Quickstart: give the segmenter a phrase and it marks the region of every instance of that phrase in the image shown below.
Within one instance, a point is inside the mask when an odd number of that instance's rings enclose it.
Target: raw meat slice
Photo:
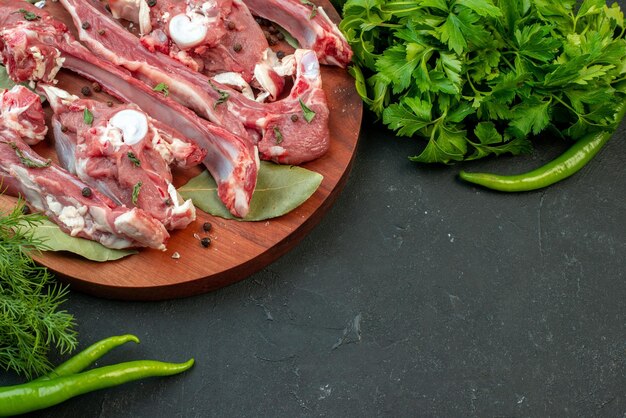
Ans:
[[[59,0],[72,16],[80,37],[92,51],[116,64],[129,69],[136,76],[154,86],[162,83],[168,86],[170,96],[209,120],[232,131],[248,130],[253,140],[260,143],[261,158],[285,164],[299,164],[318,158],[329,149],[328,110],[318,61],[314,51],[297,50],[290,59],[283,60],[285,68],[291,66],[296,74],[293,87],[289,95],[284,99],[269,103],[258,103],[239,92],[193,71],[167,56],[157,52],[151,53],[142,48],[136,48],[138,40],[95,6],[76,0]],[[105,34],[82,27],[94,27],[105,28]],[[306,109],[314,111],[314,120],[309,121],[306,115],[312,115]],[[294,115],[297,123],[293,121]]]
[[[315,50],[320,63],[345,67],[351,62],[352,51],[347,41],[336,25],[328,16],[324,9],[307,0],[243,0],[253,14],[264,18],[278,24],[299,42],[300,48]]]
[[[24,130],[15,131],[5,124],[4,113],[0,117],[0,174],[5,192],[15,196],[22,196],[32,207],[46,215],[64,231],[70,235],[96,241],[110,248],[148,247],[165,250],[165,243],[170,236],[162,224],[138,208],[129,209],[117,206],[109,199],[60,167],[36,154],[23,140],[21,136]],[[2,95],[6,96],[32,96],[23,98],[13,97],[14,101],[29,101],[33,96],[39,101],[39,96],[27,89],[16,87]]]
[[[44,139],[48,131],[40,97],[35,94],[30,94],[27,88],[17,84],[11,91],[5,91],[0,93],[0,113],[2,116],[4,126],[14,131],[29,145],[35,145]]]
[[[33,46],[54,48],[59,51],[64,67],[91,80],[97,81],[104,90],[128,103],[134,103],[153,118],[166,125],[175,126],[180,134],[193,141],[208,153],[203,162],[218,184],[218,196],[233,215],[243,217],[248,212],[251,196],[256,184],[256,178],[259,166],[258,151],[255,145],[248,140],[236,135],[197,116],[193,112],[174,101],[165,94],[152,89],[133,77],[127,72],[108,62],[96,57],[74,39],[63,24],[27,3],[22,3],[21,7],[38,13],[42,16],[37,21],[18,21],[9,27],[4,28],[7,33],[21,33],[26,42],[18,45],[6,43],[0,35],[0,48],[5,61],[17,52],[12,47],[29,47]],[[6,17],[16,13],[17,6],[10,0],[0,0],[0,22],[10,20]],[[9,72],[11,76],[17,78],[17,74]],[[32,72],[31,76],[39,75]]]
[[[210,76],[226,72],[235,72],[240,74],[245,81],[268,93],[272,100],[277,98],[285,84],[283,78],[277,75],[271,65],[272,60],[266,58],[268,54],[273,54],[264,33],[256,23],[248,8],[241,1],[225,0],[187,0],[183,1],[161,0],[149,8],[145,0],[108,0],[113,17],[117,18],[121,17],[140,25],[141,42],[148,50],[161,52],[168,55],[194,70]]]
[[[45,94],[54,112],[53,121],[55,144],[59,158],[70,172],[111,198],[115,203],[129,207],[138,207],[164,224],[167,230],[184,228],[195,219],[195,209],[191,200],[183,201],[172,184],[170,165],[177,161],[185,165],[200,164],[205,154],[192,144],[155,125],[155,121],[134,105],[110,105],[89,99],[81,99],[53,86],[39,84],[38,88]],[[85,111],[89,120],[85,121]]]

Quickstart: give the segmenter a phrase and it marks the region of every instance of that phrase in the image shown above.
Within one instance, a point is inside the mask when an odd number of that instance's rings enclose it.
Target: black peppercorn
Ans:
[[[291,117],[291,121],[293,122],[297,122],[299,118],[297,114],[292,114]]]
[[[209,222],[204,222],[202,226],[203,231],[208,232],[212,229],[212,224]]]
[[[22,214],[27,215],[31,213],[31,210],[29,206],[25,205],[24,204],[21,208],[21,210]]]
[[[91,86],[94,92],[101,92],[102,90],[102,88],[100,84],[96,82],[92,83],[92,86]]]
[[[157,3],[157,1],[155,0],[148,0],[148,2],[147,3],[149,7],[154,7]]]
[[[85,96],[91,96],[91,89],[87,86],[83,86],[81,89],[81,93]]]
[[[285,56],[286,55],[284,51],[280,51],[280,50],[276,52],[276,55],[278,59],[283,59]]]
[[[91,197],[92,195],[92,190],[88,187],[84,187],[81,191],[82,196],[87,197]]]
[[[207,237],[205,237],[200,240],[202,246],[206,248],[211,244],[211,239]]]
[[[90,26],[91,26],[89,22],[86,21],[82,23],[81,27],[86,30],[90,28]]]
[[[233,50],[236,52],[240,52],[242,49],[242,45],[239,43],[237,43],[233,45]]]

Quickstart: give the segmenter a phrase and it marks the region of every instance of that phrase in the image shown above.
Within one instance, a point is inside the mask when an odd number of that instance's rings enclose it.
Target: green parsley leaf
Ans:
[[[421,153],[410,159],[422,162],[446,162],[468,160],[506,153],[517,154],[531,151],[531,139],[547,132],[561,132],[575,139],[585,134],[615,127],[615,107],[626,99],[626,47],[624,14],[616,3],[609,6],[602,0],[540,0],[513,2],[497,0],[422,0],[415,2],[400,0],[347,0],[343,6],[343,19],[339,25],[354,52],[354,65],[349,72],[354,76],[357,91],[367,105],[386,125],[400,136],[411,136],[427,141]]]
[[[136,183],[133,188],[132,193],[131,202],[132,200],[133,205],[136,205],[137,203],[141,187],[142,187],[142,182],[140,181]]]
[[[93,123],[94,117],[92,112],[86,107],[85,106],[83,113],[83,120],[85,124],[90,125]]]
[[[229,99],[230,95],[229,93],[216,87],[213,83],[209,81],[210,84],[214,91],[216,91],[219,95],[219,99],[215,102],[214,107],[215,108],[219,105],[226,102]]]
[[[127,155],[130,160],[134,165],[135,167],[139,167],[141,166],[141,162],[136,156],[133,152],[129,151],[128,153],[127,151]]]
[[[275,138],[275,143],[278,145],[282,143],[284,139],[284,138],[278,126],[274,126],[273,129],[274,134]]]
[[[168,97],[169,93],[169,86],[165,83],[158,83],[153,89],[153,91],[160,92],[165,96],[163,97]]]
[[[16,143],[10,142],[7,144],[14,150],[20,161],[24,166],[31,168],[45,168],[51,166],[51,160],[49,159],[44,162],[37,161],[26,156],[22,150],[18,147]]]
[[[309,123],[315,118],[316,114],[316,113],[307,106],[306,105],[300,98],[299,102],[303,112],[303,115],[307,123]]]
[[[24,19],[28,21],[32,21],[40,19],[41,17],[32,12],[26,10],[26,9],[21,8],[15,12],[13,13],[20,13],[23,15]]]

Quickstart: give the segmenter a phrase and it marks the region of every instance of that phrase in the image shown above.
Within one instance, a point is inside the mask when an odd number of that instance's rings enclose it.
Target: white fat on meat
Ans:
[[[58,221],[64,224],[70,232],[70,236],[75,236],[85,229],[85,216],[88,211],[87,207],[76,202],[77,206],[64,205],[52,196],[48,195],[46,198],[46,205],[49,211],[56,215]]]
[[[65,90],[46,84],[41,83],[38,87],[44,91],[45,96],[52,99],[48,101],[55,112],[59,109],[63,107],[71,105],[75,101],[79,100],[79,97],[71,94]]]
[[[206,38],[211,25],[215,23],[219,18],[219,9],[216,1],[204,2],[200,7],[192,7],[188,5],[186,14],[179,14],[172,17],[169,22],[168,29],[172,41],[180,48],[184,50],[192,48],[202,44]]]
[[[195,219],[195,207],[191,199],[184,201],[177,191],[173,184],[169,183],[168,186],[168,193],[171,200],[173,204],[173,208],[171,210],[172,215],[185,214],[191,213]]]
[[[54,80],[57,74],[60,70],[64,62],[64,58],[60,57],[60,51],[56,51],[56,55],[54,59],[55,64],[52,68],[48,69],[47,64],[50,58],[45,56],[37,46],[31,46],[28,50],[34,62],[34,68],[30,77],[31,80],[38,80],[43,79]],[[10,74],[11,70],[12,69],[8,69]]]
[[[256,82],[262,91],[256,98],[256,102],[263,102],[268,98],[272,97],[272,100],[276,100],[282,89],[282,86],[277,85],[274,77],[277,75],[283,78],[293,76],[296,72],[296,62],[293,54],[286,56],[280,61],[274,51],[269,48],[263,52],[262,60],[255,65],[253,75]]]
[[[120,233],[128,236],[132,238],[136,237],[140,238],[144,237],[145,232],[142,227],[142,223],[139,221],[137,213],[137,208],[133,208],[133,209],[127,212],[122,214],[115,219],[114,222],[115,229]],[[157,248],[165,252],[166,248],[165,245],[162,244]]]
[[[243,95],[251,100],[255,99],[253,91],[249,84],[246,82],[240,73],[232,72],[226,72],[215,75],[213,78],[215,82],[225,85],[227,85],[241,92]]]
[[[114,18],[119,19],[121,18],[139,25],[141,35],[149,34],[152,30],[150,18],[150,8],[146,1],[147,0],[117,0],[115,1],[109,1],[109,7]]]

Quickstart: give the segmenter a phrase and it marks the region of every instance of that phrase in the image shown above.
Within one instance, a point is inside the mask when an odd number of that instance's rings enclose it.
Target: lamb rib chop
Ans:
[[[272,67],[277,58],[270,48],[267,40],[248,9],[242,2],[230,0],[186,0],[182,1],[160,0],[150,8],[145,0],[109,0],[108,4],[114,18],[123,18],[139,25],[142,45],[150,51],[158,51],[168,55],[194,70],[209,76],[229,72],[240,74],[246,82],[263,91],[268,93],[270,100],[275,100],[283,89],[285,82]]]
[[[52,80],[51,72],[56,73],[58,64],[86,78],[97,82],[109,93],[127,103],[135,103],[148,115],[166,125],[175,127],[180,134],[193,141],[207,153],[203,162],[218,184],[218,196],[233,215],[242,217],[246,215],[255,185],[259,165],[257,148],[251,142],[199,117],[164,94],[154,90],[111,63],[96,57],[73,38],[64,24],[27,3],[16,4],[10,0],[0,0],[0,48],[4,62],[10,64],[12,56],[22,56],[26,65],[19,68],[31,68],[30,72],[18,71],[16,66],[7,65],[8,74],[17,82],[27,81]],[[20,16],[19,8],[41,15],[36,21],[25,21],[14,16]],[[42,49],[56,49],[59,54],[40,55]],[[42,70],[51,68],[50,73]]]
[[[58,166],[36,154],[21,137],[32,126],[29,120],[18,130],[13,130],[14,124],[5,124],[6,120],[3,113],[0,117],[0,174],[3,186],[8,194],[24,197],[33,208],[44,213],[65,232],[72,236],[80,237],[99,242],[109,248],[149,247],[164,250],[169,235],[163,225],[138,207],[130,209],[116,205],[108,198]],[[25,103],[35,103],[40,101],[39,96],[22,86],[15,86],[12,90],[2,92],[2,101],[6,100]],[[34,106],[30,112],[41,112],[41,107]]]
[[[318,158],[329,149],[328,108],[322,85],[319,63],[314,51],[298,50],[283,65],[292,67],[295,74],[294,87],[286,98],[269,103],[258,103],[233,89],[192,70],[158,51],[152,52],[140,47],[138,39],[91,2],[75,0],[59,0],[72,17],[80,38],[93,52],[130,71],[135,76],[154,86],[161,84],[167,85],[171,96],[180,103],[215,123],[239,134],[242,129],[248,131],[253,142],[258,144],[261,158],[285,164],[298,164]],[[94,31],[88,28],[101,28]]]
[[[334,65],[344,68],[351,62],[352,51],[346,39],[329,17],[323,8],[318,6],[307,0],[242,0],[254,15],[259,16],[276,23],[282,27],[298,41],[301,48],[314,50],[322,64]]]
[[[54,112],[52,123],[57,154],[64,167],[84,181],[105,194],[117,204],[129,207],[139,207],[164,224],[167,230],[184,228],[195,219],[195,209],[191,200],[182,201],[173,185],[170,164],[177,163],[181,166],[186,167],[200,164],[205,154],[193,144],[176,137],[176,133],[151,118],[133,104],[111,106],[91,99],[81,99],[53,86],[39,84],[38,88],[47,98]],[[90,116],[87,122],[84,117],[86,110]]]

